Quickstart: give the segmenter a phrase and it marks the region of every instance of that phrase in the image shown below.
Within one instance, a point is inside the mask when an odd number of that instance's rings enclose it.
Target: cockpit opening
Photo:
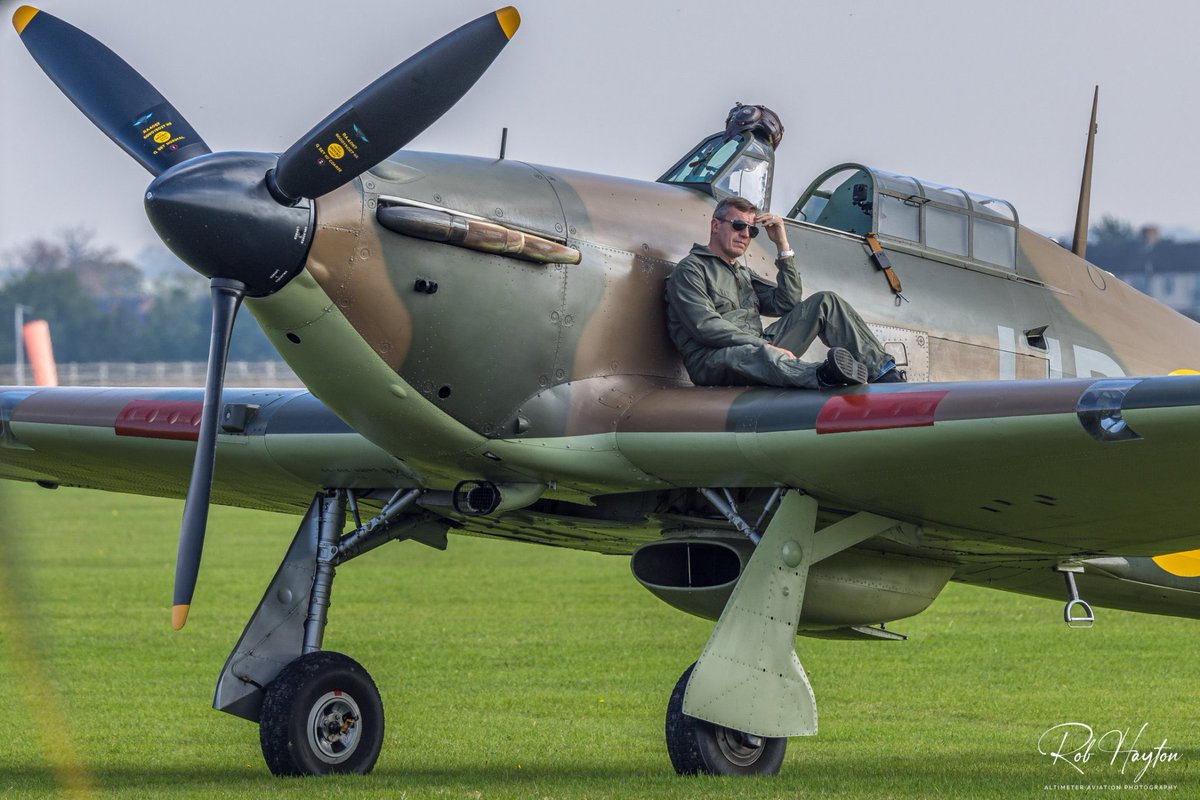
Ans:
[[[1015,270],[1018,218],[1014,207],[1006,201],[854,163],[847,163],[829,169],[812,183],[788,213],[791,218],[859,235],[874,231],[883,239],[898,244],[916,245],[931,255],[941,254],[994,267]]]

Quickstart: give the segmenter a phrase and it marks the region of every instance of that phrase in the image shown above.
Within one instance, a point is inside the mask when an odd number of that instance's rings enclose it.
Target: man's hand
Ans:
[[[783,353],[786,357],[794,359],[797,357],[792,352],[784,348],[779,347],[771,344],[766,345],[768,349],[776,351]]]
[[[769,239],[773,242],[779,252],[785,251],[790,249],[784,224],[782,218],[777,215],[768,213],[758,214],[755,220],[756,223],[764,227]]]

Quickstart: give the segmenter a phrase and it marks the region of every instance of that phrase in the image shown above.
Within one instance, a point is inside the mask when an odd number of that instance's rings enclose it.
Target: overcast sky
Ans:
[[[1135,223],[1200,229],[1190,181],[1200,173],[1200,106],[1188,92],[1200,75],[1200,3],[1177,0],[1132,4],[1125,0],[1011,0],[988,4],[963,0],[765,0],[738,4],[723,0],[522,0],[522,28],[488,73],[457,106],[409,146],[414,149],[492,156],[498,151],[501,127],[509,127],[508,158],[652,180],[702,137],[720,128],[733,101],[765,104],[780,113],[787,130],[777,161],[775,204],[782,212],[820,171],[843,161],[857,161],[1011,200],[1025,225],[1047,233],[1069,232],[1073,225],[1092,86],[1101,85],[1093,218],[1112,213]],[[472,0],[344,0],[215,0],[183,5],[155,0],[45,0],[41,7],[99,38],[148,78],[191,122],[214,150],[281,151],[354,92],[426,44],[495,6]],[[151,176],[92,126],[39,70],[7,22],[0,31],[0,252],[78,224],[94,228],[100,241],[134,254],[153,237],[140,198]],[[19,4],[0,0],[5,21]]]

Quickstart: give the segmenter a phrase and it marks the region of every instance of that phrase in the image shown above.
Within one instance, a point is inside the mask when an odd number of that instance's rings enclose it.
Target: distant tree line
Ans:
[[[1182,239],[1164,234],[1158,226],[1149,223],[1136,230],[1130,223],[1112,216],[1105,216],[1090,232],[1086,256],[1088,261],[1112,273],[1135,288],[1195,320],[1200,321],[1200,242],[1186,233]]]
[[[1141,234],[1129,222],[1110,215],[1104,215],[1098,224],[1092,226],[1089,232],[1087,248],[1087,260],[1114,273],[1130,271],[1138,261],[1143,247]]]
[[[92,233],[71,229],[55,240],[37,239],[0,259],[0,362],[12,363],[15,353],[15,329],[12,322],[17,304],[27,306],[25,320],[44,319],[49,323],[56,360],[61,363],[103,361],[204,361],[207,355],[211,311],[206,279],[184,268],[157,270],[152,277],[139,266],[118,256],[115,249],[96,244]],[[231,346],[230,360],[259,361],[279,358],[250,313],[238,315]]]
[[[1171,273],[1177,274],[1200,273],[1200,242],[1192,240],[1182,241],[1161,233],[1157,226],[1150,224],[1137,229],[1129,222],[1107,214],[1090,230],[1086,255],[1088,261],[1120,276],[1136,274]]]

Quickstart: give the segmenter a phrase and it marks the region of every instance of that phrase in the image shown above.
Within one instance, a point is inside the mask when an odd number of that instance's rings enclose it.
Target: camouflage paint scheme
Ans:
[[[1062,570],[1076,576],[1080,593],[1093,604],[1200,618],[1200,557],[1200,521],[1179,499],[1190,486],[1200,431],[1200,375],[1164,376],[1199,366],[1200,327],[1013,221],[1012,264],[1004,269],[879,235],[904,287],[901,301],[871,260],[864,230],[788,220],[788,236],[807,290],[833,290],[851,302],[908,371],[910,382],[829,391],[691,386],[666,333],[662,287],[673,266],[706,231],[721,177],[698,186],[628,180],[509,161],[402,151],[315,200],[315,229],[304,269],[272,293],[245,303],[310,391],[225,389],[213,501],[295,513],[327,490],[348,490],[368,511],[381,509],[401,489],[422,489],[411,515],[458,532],[630,555],[637,580],[667,602],[693,614],[721,619],[687,689],[683,713],[764,737],[816,732],[815,703],[791,645],[794,633],[882,640],[901,638],[881,625],[922,611],[949,579],[1065,599]],[[185,496],[203,395],[200,390],[0,388],[0,478],[177,497]],[[708,716],[693,710],[724,692],[743,637],[755,639],[783,683],[738,684],[761,704],[795,703],[785,712],[724,707]],[[451,491],[466,481],[492,482],[506,499],[495,513],[472,514],[450,503]],[[755,548],[703,493],[719,488],[775,549]],[[755,241],[746,264],[770,281],[774,255]],[[750,133],[739,145],[773,159],[772,149]],[[754,618],[789,591],[770,625]],[[775,594],[776,563],[792,571]],[[39,12],[17,14],[18,33]],[[692,556],[709,574],[693,581]]]
[[[999,383],[1002,346],[996,327],[1025,330],[1048,324],[1058,336],[1068,375],[1076,345],[1106,355],[1125,373],[1152,375],[1196,365],[1200,328],[1036,234],[1020,228],[1017,276],[1001,276],[891,250],[909,302],[899,304],[868,258],[861,237],[802,223],[788,224],[806,287],[834,289],[850,299],[880,332],[912,332],[929,342],[926,373],[938,383],[866,387],[838,392],[691,386],[665,333],[661,284],[705,226],[714,200],[692,189],[591,175],[501,160],[404,152],[317,203],[317,231],[305,272],[280,292],[247,304],[312,394],[227,389],[225,404],[262,406],[247,430],[220,437],[216,502],[301,512],[318,488],[349,488],[381,497],[404,485],[447,490],[464,478],[548,486],[539,502],[495,517],[448,516],[468,532],[621,554],[664,535],[731,528],[684,487],[740,488],[744,505],[762,507],[766,487],[795,486],[820,499],[824,521],[865,509],[903,520],[921,535],[870,540],[857,549],[954,565],[954,579],[1057,597],[1063,593],[1053,565],[1098,557],[1151,556],[1200,546],[1200,527],[1177,502],[1193,446],[1198,377],[1148,378],[1126,397],[1125,417],[1142,440],[1098,443],[1079,423],[1079,399],[1103,379],[1050,380],[1046,353],[1017,340],[1018,376],[1043,380]],[[178,497],[184,492],[191,448],[152,429],[133,436],[116,422],[131,404],[199,403],[198,390],[4,389],[2,474],[12,478]],[[399,235],[375,222],[379,205],[422,204],[486,219],[578,249],[580,264],[541,264]],[[1192,593],[1200,585],[1135,557],[1120,574],[1173,588],[1146,596],[1117,586],[1112,570],[1079,579],[1094,603],[1200,617]],[[860,421],[843,429],[823,429],[821,420],[856,402]],[[746,260],[761,274],[771,276],[771,255],[755,240]],[[413,291],[418,277],[438,282],[434,295]]]

